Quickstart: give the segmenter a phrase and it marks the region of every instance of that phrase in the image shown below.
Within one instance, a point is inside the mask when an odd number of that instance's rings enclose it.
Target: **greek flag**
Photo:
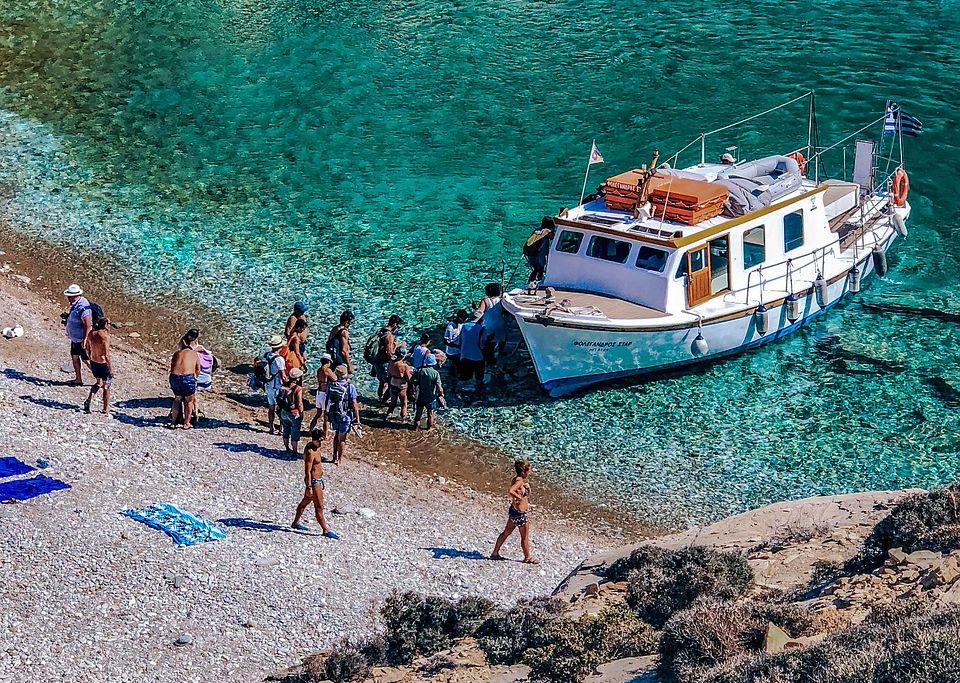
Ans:
[[[904,111],[900,107],[896,102],[888,100],[885,114],[883,134],[893,134],[897,132],[898,124],[902,134],[907,136],[918,137],[922,132],[923,125],[920,120]]]

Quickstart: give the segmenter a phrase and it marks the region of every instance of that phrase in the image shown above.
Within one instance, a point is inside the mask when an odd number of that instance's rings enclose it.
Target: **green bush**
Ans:
[[[323,673],[323,679],[329,680],[335,683],[343,683],[365,679],[370,674],[371,666],[365,655],[359,648],[347,644],[339,647],[324,660]]]
[[[381,612],[386,628],[385,642],[386,660],[392,664],[407,664],[419,655],[430,655],[451,647],[456,639],[472,634],[482,621],[497,609],[490,601],[474,598],[466,598],[457,603],[438,597],[428,597],[412,592],[392,594],[385,602]]]
[[[665,626],[659,644],[659,674],[665,682],[694,683],[702,680],[705,672],[724,663],[744,657],[762,650],[766,627],[770,621],[794,636],[808,634],[814,620],[808,611],[791,604],[746,601],[737,603],[708,598],[699,600],[690,608],[675,615]]]
[[[505,612],[496,612],[484,620],[474,634],[488,661],[492,664],[515,664],[520,662],[525,652],[531,648],[545,647],[551,643],[551,628],[563,610],[563,603],[558,600],[550,598],[539,598],[533,600],[522,602]]]
[[[897,503],[889,514],[878,523],[864,542],[859,554],[847,563],[845,570],[850,573],[864,573],[882,565],[890,549],[900,547],[907,553],[922,549],[947,552],[960,548],[960,485],[953,485],[949,487],[909,496]]]
[[[607,576],[620,577],[627,571],[627,604],[638,613],[641,618],[659,628],[674,614],[690,606],[697,598],[706,597],[728,600],[742,595],[753,581],[752,572],[744,559],[736,555],[701,546],[693,546],[679,550],[668,550],[652,547],[645,547],[635,550],[630,556],[610,565]]]
[[[729,662],[695,680],[707,683],[944,683],[960,680],[960,609],[955,607],[941,612],[933,612],[931,607],[909,602],[878,610],[862,624],[851,627],[809,648],[791,651],[772,656],[759,656]]]
[[[528,650],[523,661],[531,667],[531,681],[543,683],[577,683],[594,670],[599,664],[621,658],[650,654],[656,648],[656,636],[652,628],[627,609],[607,609],[596,615],[583,616],[579,621],[562,618],[556,620],[550,628],[550,644]]]

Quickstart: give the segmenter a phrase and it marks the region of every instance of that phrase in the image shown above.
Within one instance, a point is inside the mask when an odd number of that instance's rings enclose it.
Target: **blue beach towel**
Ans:
[[[24,474],[33,470],[33,467],[24,463],[15,457],[0,457],[0,478],[4,478]]]
[[[55,491],[70,488],[69,484],[43,475],[39,475],[30,479],[16,480],[0,483],[0,501],[14,500],[23,501]]]
[[[151,506],[139,509],[131,509],[123,511],[124,515],[143,523],[151,527],[162,531],[171,537],[178,546],[191,546],[199,543],[228,538],[227,532],[221,528],[199,517],[186,512],[169,503],[158,503]]]

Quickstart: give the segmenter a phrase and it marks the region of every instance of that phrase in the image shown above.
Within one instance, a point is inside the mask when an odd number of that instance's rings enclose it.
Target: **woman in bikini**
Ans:
[[[503,560],[500,551],[503,544],[511,535],[515,529],[519,530],[524,558],[523,562],[529,564],[540,564],[537,560],[533,558],[530,552],[529,533],[530,529],[529,518],[529,502],[530,486],[529,481],[532,470],[531,462],[524,460],[518,460],[514,462],[515,474],[508,492],[511,500],[508,512],[508,519],[505,527],[496,542],[490,559],[497,560]]]
[[[388,421],[399,400],[400,406],[400,419],[402,423],[407,419],[408,405],[408,386],[413,375],[413,370],[406,361],[406,347],[399,346],[396,350],[387,370],[389,381],[389,403],[385,417]]]

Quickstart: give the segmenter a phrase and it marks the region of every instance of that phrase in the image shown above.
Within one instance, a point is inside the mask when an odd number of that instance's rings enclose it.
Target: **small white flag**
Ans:
[[[602,156],[594,141],[589,159],[588,165],[592,165],[598,163],[603,163],[604,161]]]

